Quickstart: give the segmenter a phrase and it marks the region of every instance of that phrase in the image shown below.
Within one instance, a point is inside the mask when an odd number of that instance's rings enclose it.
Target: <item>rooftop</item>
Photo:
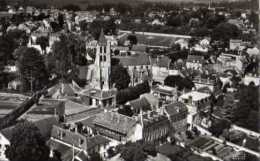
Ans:
[[[188,112],[188,110],[185,104],[180,102],[174,102],[176,103],[172,103],[168,105],[166,105],[165,109],[170,116],[175,115],[179,113]]]
[[[122,64],[124,66],[136,66],[145,65],[149,65],[151,64],[150,61],[149,55],[145,53],[137,53],[135,54],[134,54],[130,56],[116,56],[112,57],[115,58],[119,59],[120,64]]]
[[[123,134],[127,134],[131,129],[137,122],[136,120],[130,117],[113,112],[104,112],[99,114],[98,114],[94,121],[94,124],[100,126],[104,127],[108,129],[116,131]]]
[[[186,100],[190,98],[192,98],[193,101],[197,101],[207,98],[211,97],[210,96],[210,94],[198,92],[199,91],[193,91],[186,93],[180,96],[181,99],[186,99]]]
[[[93,88],[88,88],[88,89],[81,91],[79,94],[88,96],[89,97],[100,99],[104,99],[111,98],[115,96],[116,92],[115,90],[110,90],[106,91]]]

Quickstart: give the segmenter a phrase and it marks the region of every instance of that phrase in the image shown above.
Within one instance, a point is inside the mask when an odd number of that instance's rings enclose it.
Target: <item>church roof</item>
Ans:
[[[149,55],[145,53],[136,53],[135,55],[127,56],[115,56],[113,57],[119,59],[121,65],[126,66],[124,67],[129,66],[135,66],[148,65],[152,64],[150,62]]]
[[[106,45],[107,41],[105,37],[103,29],[101,29],[101,32],[99,36],[98,43],[101,45]]]

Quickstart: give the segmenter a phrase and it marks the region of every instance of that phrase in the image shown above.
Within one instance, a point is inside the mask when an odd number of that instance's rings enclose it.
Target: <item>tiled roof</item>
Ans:
[[[123,134],[127,134],[135,125],[137,123],[136,120],[130,117],[113,112],[105,112],[100,114],[99,114],[94,121],[94,124],[100,126],[104,127],[111,130],[116,131]]]
[[[154,86],[153,85],[152,90],[157,92],[162,93],[169,95],[175,95],[173,94],[177,93],[177,88],[166,86]]]
[[[47,95],[53,98],[59,98],[65,96],[75,96],[77,89],[74,88],[72,84],[66,83],[59,83],[54,86],[48,89],[48,91]]]
[[[165,109],[170,116],[175,115],[179,113],[187,112],[188,110],[188,109],[185,104],[184,104],[180,102],[176,102],[168,105],[166,105]]]
[[[58,125],[59,123],[59,122],[58,118],[54,117],[49,117],[51,118],[45,118],[47,119],[40,120],[36,122],[34,122],[35,126],[38,127],[39,130],[43,137],[48,138],[51,136],[51,132],[53,125]]]
[[[124,66],[137,66],[146,65],[150,65],[150,62],[149,55],[145,53],[136,53],[135,55],[127,56],[117,56],[113,57],[119,59],[121,65],[122,64]]]
[[[92,149],[96,147],[97,146],[98,146],[107,144],[111,141],[109,140],[104,137],[100,135],[96,135],[96,136],[89,138],[87,138],[87,149]]]
[[[103,91],[98,89],[92,88],[88,88],[90,89],[87,89],[81,92],[81,94],[91,97],[100,99],[104,99],[114,97],[116,93],[116,91],[114,90]]]
[[[141,98],[145,98],[148,102],[149,104],[155,107],[159,106],[159,98],[158,98],[153,95],[149,93],[144,93],[146,94],[142,94],[141,97]]]
[[[134,110],[139,109],[139,110],[141,109],[145,111],[147,110],[151,110],[151,106],[147,100],[147,99],[143,97],[144,98],[139,98],[131,101],[129,102],[132,108],[133,106]]]

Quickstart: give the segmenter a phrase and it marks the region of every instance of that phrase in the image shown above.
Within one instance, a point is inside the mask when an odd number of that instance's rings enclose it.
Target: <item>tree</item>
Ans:
[[[97,40],[99,37],[99,35],[101,31],[102,28],[103,30],[106,35],[109,34],[116,34],[116,24],[115,24],[113,19],[110,19],[106,21],[102,20],[94,20],[89,26],[89,30],[93,37]]]
[[[228,43],[230,39],[235,39],[240,38],[242,33],[237,26],[229,23],[224,22],[226,23],[221,23],[218,25],[217,26],[213,31],[211,36],[213,40],[221,40],[225,42],[226,44]]]
[[[129,87],[125,89],[118,91],[116,97],[117,103],[121,105],[124,104],[129,101],[139,98],[140,95],[146,93],[150,91],[150,87],[148,81],[146,81],[133,87]]]
[[[179,91],[180,90],[187,89],[192,89],[194,87],[194,83],[190,80],[188,78],[184,78],[180,76],[169,76],[165,78],[164,83],[166,85],[172,87],[177,87]]]
[[[48,80],[48,73],[45,65],[43,56],[40,55],[39,51],[33,48],[21,47],[22,48],[18,48],[14,53],[15,56],[16,54],[17,62],[17,66],[19,70],[21,78],[23,82],[23,90],[26,91],[29,89],[33,90],[37,90],[42,88],[43,87],[44,87]],[[27,87],[30,86],[30,88]]]
[[[7,157],[10,161],[44,161],[49,159],[49,148],[46,146],[45,141],[41,134],[39,130],[33,123],[27,121],[23,121],[19,123],[12,129],[12,136],[10,142],[11,142],[10,146],[8,146],[6,151],[5,153]]]
[[[95,153],[90,154],[90,161],[103,161],[102,156],[101,158],[100,154],[95,152]]]
[[[54,66],[55,69],[54,72],[63,78],[68,78],[72,72],[73,75],[73,71],[75,74],[75,69],[76,65],[85,65],[87,64],[87,60],[85,56],[86,51],[85,47],[84,42],[81,38],[76,35],[72,34],[71,34],[66,35],[64,34],[60,36],[61,41],[57,41],[52,45],[53,52],[50,58],[54,60],[53,64],[49,64],[50,66]]]
[[[146,160],[148,155],[147,154],[145,151],[144,153],[143,144],[138,142],[136,143],[126,143],[126,144],[123,148],[121,152],[121,153],[120,157],[124,159],[126,161],[144,161]]]
[[[137,35],[132,34],[128,36],[127,39],[128,40],[129,40],[131,45],[136,45],[138,41],[137,37],[135,36]]]
[[[125,68],[121,65],[114,65],[116,66],[112,66],[111,73],[111,83],[116,85],[114,86],[119,90],[121,90],[127,88],[130,82],[130,77],[126,68]]]

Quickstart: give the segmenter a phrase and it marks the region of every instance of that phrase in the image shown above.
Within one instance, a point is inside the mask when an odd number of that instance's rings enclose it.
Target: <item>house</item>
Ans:
[[[205,64],[205,60],[203,56],[195,55],[188,55],[188,57],[186,61],[186,67],[189,69],[193,69],[198,70],[202,69]]]
[[[106,155],[106,151],[109,145],[109,140],[104,137],[99,135],[91,136],[85,135],[81,133],[76,129],[72,129],[64,127],[58,126],[53,126],[51,134],[51,137],[48,143],[50,147],[51,151],[51,152],[56,151],[60,152],[62,160],[67,160],[68,156],[69,155],[69,158],[77,158],[77,157],[81,159],[86,158],[88,158],[90,154],[97,153],[104,158]],[[67,148],[62,148],[62,147],[66,147]],[[70,150],[70,154],[67,153],[69,153]]]
[[[188,115],[188,120],[187,118],[188,123],[192,125],[192,124],[196,124],[197,119],[199,119],[198,116],[199,112],[208,112],[210,108],[210,94],[198,92],[199,91],[193,91],[186,93],[182,94],[179,98],[179,101],[183,103],[187,106],[189,114]]]
[[[244,84],[247,86],[251,84],[252,83],[254,84],[252,85],[259,86],[260,84],[260,77],[256,75],[245,75],[245,77],[243,79]]]
[[[98,114],[93,122],[95,128],[98,133],[99,134],[113,140],[115,144],[120,143],[126,143],[126,142],[130,141],[134,142],[138,140],[141,140],[143,136],[142,125],[136,119],[114,112],[104,112],[99,114]]]
[[[140,114],[141,111],[147,111],[152,110],[152,108],[150,104],[147,100],[147,99],[143,97],[141,98],[140,98],[133,100],[129,102],[130,107],[134,114],[138,114],[136,115]]]
[[[152,72],[152,77],[153,81],[154,81],[158,82],[163,83],[165,79],[169,74],[169,68],[171,61],[171,59],[169,57],[165,56],[159,56],[161,57],[153,58],[150,57],[151,61],[152,69],[151,68]]]
[[[196,89],[200,89],[206,87],[208,87],[212,93],[214,91],[216,84],[216,79],[212,77],[203,78],[200,76],[198,76],[193,79],[194,86],[195,84]]]
[[[231,69],[235,70],[239,72],[243,72],[245,65],[244,67],[244,62],[245,60],[243,56],[237,54],[229,53],[221,53],[219,57],[217,58],[217,62],[219,62],[215,64],[219,66],[216,69],[216,71],[221,72],[221,71],[224,72],[225,70],[229,70]]]
[[[174,132],[179,133],[186,131],[187,125],[187,123],[188,109],[184,103],[180,102],[175,102],[164,106],[165,110],[165,112],[169,120],[170,120],[171,126],[174,130]]]
[[[171,130],[170,126],[170,122],[163,112],[163,110],[158,111],[160,112],[154,111],[149,111],[140,115],[140,117],[143,129],[143,138],[142,138],[144,142],[158,144],[166,142],[168,137],[169,137]]]
[[[158,86],[153,86],[151,89],[151,93],[156,97],[157,97],[163,102],[171,102],[177,100],[177,88],[172,87],[164,85],[156,85]]]

